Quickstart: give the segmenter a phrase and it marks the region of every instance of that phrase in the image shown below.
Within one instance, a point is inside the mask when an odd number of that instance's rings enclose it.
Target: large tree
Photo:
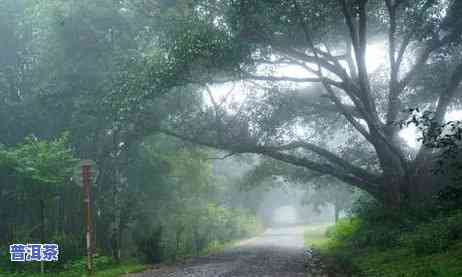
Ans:
[[[177,116],[160,129],[165,133],[205,145],[228,150],[232,153],[256,153],[331,176],[368,192],[391,207],[398,207],[405,201],[418,198],[438,187],[435,177],[429,176],[432,152],[424,147],[414,154],[399,136],[399,122],[408,118],[405,109],[417,107],[432,111],[433,126],[428,132],[436,129],[444,120],[445,114],[455,104],[462,75],[460,48],[462,22],[458,16],[461,12],[461,1],[411,0],[377,0],[283,1],[237,0],[233,1],[193,1],[189,6],[178,0],[174,6],[154,5],[151,15],[162,19],[161,34],[154,39],[169,53],[163,57],[175,65],[175,77],[182,82],[168,83],[174,86],[192,85],[207,92],[211,103],[210,108],[199,107],[197,112]],[[242,103],[228,106],[213,94],[213,84],[244,81],[256,92]],[[387,50],[388,61],[376,70],[368,69],[367,50],[373,43],[382,46]],[[278,68],[289,65],[298,68],[297,75],[281,73]],[[151,4],[159,1],[144,1]]]

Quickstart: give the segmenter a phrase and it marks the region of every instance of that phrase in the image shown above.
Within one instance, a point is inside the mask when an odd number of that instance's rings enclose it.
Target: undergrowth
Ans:
[[[355,211],[355,216],[341,220],[334,226],[327,228],[326,232],[327,242],[317,246],[326,259],[332,261],[333,266],[337,267],[337,271],[347,272],[354,276],[379,277],[451,277],[462,276],[462,210],[458,209],[443,212],[439,210],[421,210],[420,212],[403,210],[396,216],[388,214],[378,203],[362,203],[360,210]]]

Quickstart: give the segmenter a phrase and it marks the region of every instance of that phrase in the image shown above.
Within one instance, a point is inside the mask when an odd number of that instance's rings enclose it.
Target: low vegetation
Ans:
[[[232,177],[220,178],[212,172],[212,166],[206,150],[183,146],[177,141],[158,137],[149,139],[130,153],[132,158],[137,160],[129,166],[126,173],[134,182],[129,187],[122,178],[116,178],[117,183],[112,184],[112,193],[108,193],[97,186],[93,187],[93,215],[96,254],[100,255],[95,261],[97,272],[102,276],[111,276],[142,268],[141,264],[173,262],[190,256],[203,255],[219,250],[232,241],[252,236],[260,232],[262,227],[251,207],[241,201],[239,206],[231,200],[241,198],[243,193],[239,192]],[[26,263],[10,262],[9,245],[13,243],[29,243],[38,242],[55,243],[59,245],[59,261],[45,264],[44,273],[50,276],[81,276],[85,271],[85,247],[81,189],[70,180],[76,160],[66,133],[59,138],[50,141],[29,137],[22,143],[11,147],[0,147],[0,175],[6,183],[3,187],[4,207],[0,226],[0,275],[13,276],[32,276],[41,271],[40,263]],[[134,258],[136,262],[127,265],[121,262]],[[23,214],[18,217],[19,209]]]
[[[342,267],[370,276],[461,276],[460,263],[462,189],[452,190],[433,208],[406,209],[420,202],[442,189],[451,186],[453,177],[462,180],[462,120],[462,97],[462,0],[340,0],[336,1],[202,0],[77,0],[32,1],[28,0],[0,0],[0,256],[0,273],[32,276],[41,270],[73,277],[73,264],[80,272],[84,267],[81,262],[86,252],[84,194],[75,181],[80,179],[78,161],[86,159],[94,160],[99,172],[92,185],[89,214],[93,220],[92,247],[100,257],[112,257],[98,272],[109,276],[132,267],[122,263],[132,258],[142,263],[172,262],[185,257],[214,251],[229,242],[258,233],[261,228],[258,218],[271,219],[273,203],[264,203],[264,189],[251,187],[245,192],[237,180],[254,167],[254,177],[271,186],[295,184],[308,192],[299,196],[315,208],[328,203],[334,205],[336,219],[346,211],[359,192],[371,195],[378,202],[362,203],[350,219],[341,221],[327,232],[329,241],[311,229],[306,242],[321,248]],[[36,264],[8,262],[8,247],[13,243],[59,243],[59,263]],[[219,162],[226,158],[235,159],[236,165]],[[447,172],[433,175],[435,169]]]
[[[322,248],[329,242],[329,238],[326,236],[326,232],[329,227],[329,225],[318,225],[316,226],[310,226],[305,229],[304,234],[304,243],[306,248]]]
[[[450,212],[437,212],[425,220],[410,212],[401,212],[400,217],[385,216],[384,212],[379,210],[377,206],[372,205],[358,212],[353,217],[343,219],[333,226],[327,228],[324,239],[318,235],[314,241],[314,247],[317,247],[334,270],[349,273],[353,276],[382,277],[423,277],[428,276],[453,277],[462,275],[462,216],[462,210],[454,210]],[[307,238],[312,239],[311,231],[307,231],[306,242],[312,244]]]
[[[146,266],[136,262],[130,262],[121,264],[117,264],[111,257],[103,256],[99,256],[94,259],[94,271],[91,276],[94,277],[117,277],[124,274],[145,271]],[[84,277],[88,275],[85,269],[86,259],[82,258],[67,263],[61,268],[58,270],[47,272],[45,276],[50,277]],[[18,272],[0,272],[0,276],[19,277],[35,277],[44,276],[43,274],[35,272],[30,267],[28,271]],[[29,265],[39,267],[39,264]]]

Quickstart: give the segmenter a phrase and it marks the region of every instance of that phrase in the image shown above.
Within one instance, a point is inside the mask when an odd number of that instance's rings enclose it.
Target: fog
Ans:
[[[366,1],[164,0],[0,0],[0,276],[60,275],[81,276],[105,269],[125,272],[124,266],[164,265],[170,262],[176,273],[181,272],[178,262],[192,257],[223,255],[223,263],[200,261],[197,271],[217,276],[262,276],[303,274],[304,267],[299,260],[305,237],[312,236],[316,243],[337,239],[332,245],[371,247],[384,250],[392,246],[407,247],[402,253],[418,253],[420,233],[402,235],[397,226],[410,233],[439,228],[434,222],[460,222],[446,219],[460,210],[460,148],[462,137],[462,1]],[[446,234],[445,243],[458,245],[450,225],[429,235]],[[352,230],[348,238],[325,233],[327,227]],[[248,253],[236,251],[227,252],[235,244],[248,246]],[[369,261],[356,265],[354,259],[345,264],[358,269]],[[449,250],[450,246],[440,245],[429,248]],[[343,249],[353,257],[355,249]]]

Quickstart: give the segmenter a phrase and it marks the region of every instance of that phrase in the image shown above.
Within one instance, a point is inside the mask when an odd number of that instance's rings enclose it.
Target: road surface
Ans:
[[[276,228],[270,229],[260,236],[255,238],[239,242],[236,246],[226,250],[222,253],[203,257],[198,257],[184,263],[175,266],[154,268],[141,273],[127,275],[127,277],[239,277],[243,276],[250,277],[289,277],[306,276],[304,272],[303,243],[303,227],[288,227],[286,228]]]

